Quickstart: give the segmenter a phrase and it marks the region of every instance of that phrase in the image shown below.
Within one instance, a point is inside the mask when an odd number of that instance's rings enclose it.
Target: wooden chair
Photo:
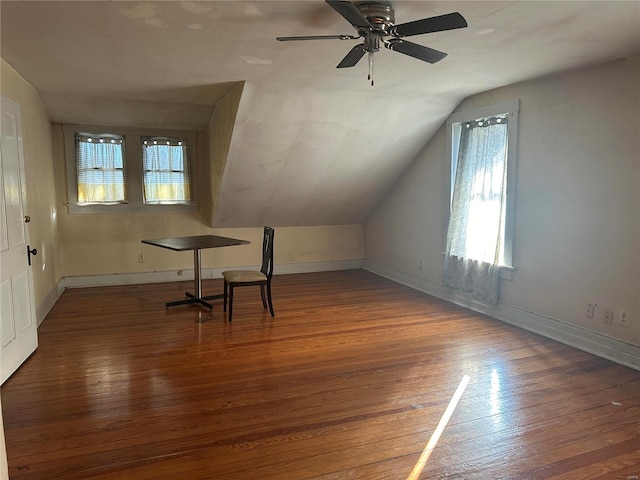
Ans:
[[[227,312],[227,297],[229,300],[229,306],[228,321],[232,322],[234,288],[244,286],[259,285],[263,306],[265,310],[269,308],[271,316],[274,317],[274,311],[272,303],[271,286],[271,281],[273,273],[273,241],[275,232],[273,228],[265,226],[264,231],[262,251],[262,266],[260,271],[250,270],[233,270],[221,272],[224,279],[224,311]],[[266,288],[266,297],[265,294],[265,286]]]

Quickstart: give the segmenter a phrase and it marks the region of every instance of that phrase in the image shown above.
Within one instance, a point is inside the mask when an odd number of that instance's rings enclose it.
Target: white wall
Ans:
[[[501,88],[465,99],[456,112],[520,98],[514,262],[516,269],[512,280],[502,280],[500,295],[501,303],[494,309],[477,306],[481,310],[505,320],[546,323],[559,331],[568,331],[601,344],[615,338],[615,349],[640,346],[640,69],[637,55],[632,58]],[[445,131],[443,126],[370,216],[365,225],[365,264],[368,268],[435,294],[468,304],[468,299],[442,285],[442,268],[448,209],[448,165],[445,152]],[[599,317],[604,307],[612,308],[617,316],[621,309],[628,310],[631,327],[604,324]],[[586,318],[583,312],[586,302],[598,303],[595,319]],[[508,315],[519,316],[520,320],[508,319]],[[523,325],[536,331],[537,325]]]

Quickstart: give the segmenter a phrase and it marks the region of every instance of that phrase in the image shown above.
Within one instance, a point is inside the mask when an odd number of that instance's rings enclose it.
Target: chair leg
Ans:
[[[233,303],[234,288],[233,284],[229,284],[229,304],[228,321],[230,322],[232,321],[232,317]]]
[[[271,316],[274,317],[274,311],[272,301],[271,288],[271,284],[269,281],[267,284],[267,291],[268,303]]]
[[[264,284],[260,284],[260,290],[263,307],[266,311],[267,307],[267,303],[265,295],[265,286]]]
[[[226,312],[227,310],[227,304],[228,288],[228,284],[225,279],[224,283],[223,294],[223,311]]]

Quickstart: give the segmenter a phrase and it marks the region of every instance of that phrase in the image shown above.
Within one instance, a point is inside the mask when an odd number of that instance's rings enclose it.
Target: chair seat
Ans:
[[[233,270],[222,272],[222,275],[227,283],[233,283],[254,282],[267,281],[267,276],[263,273],[259,271],[245,270]]]

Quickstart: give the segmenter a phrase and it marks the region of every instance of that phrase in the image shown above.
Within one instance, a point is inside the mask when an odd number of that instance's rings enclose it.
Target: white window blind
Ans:
[[[124,163],[124,136],[104,134],[97,135],[89,134],[76,134],[76,165],[78,196],[78,204],[107,204],[126,203],[127,199],[125,187],[126,183]]]
[[[143,172],[143,190],[144,204],[163,204],[186,203],[191,202],[190,175],[187,140],[184,138],[154,137],[141,137]]]

